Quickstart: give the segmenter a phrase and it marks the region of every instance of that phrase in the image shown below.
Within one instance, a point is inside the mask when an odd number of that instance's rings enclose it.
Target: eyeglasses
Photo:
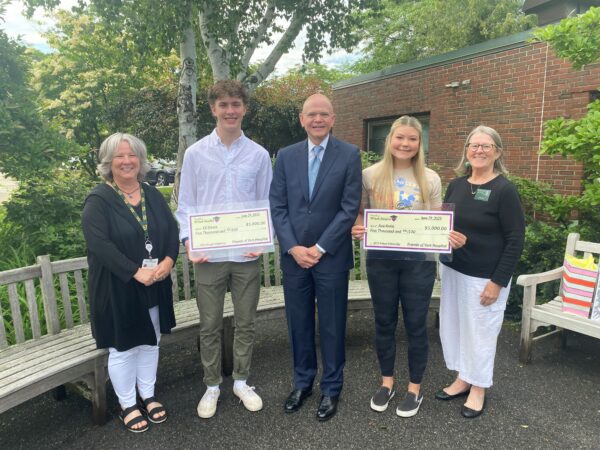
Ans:
[[[466,146],[470,151],[474,152],[478,150],[480,148],[485,152],[489,152],[493,150],[496,147],[495,144],[478,144],[470,143]]]

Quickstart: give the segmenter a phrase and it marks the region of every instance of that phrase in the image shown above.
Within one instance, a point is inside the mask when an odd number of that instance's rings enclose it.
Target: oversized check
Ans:
[[[189,215],[190,245],[192,251],[199,251],[253,247],[273,244],[273,237],[270,224],[270,208],[253,209],[221,212],[214,212]]]
[[[453,228],[453,211],[431,211],[409,210],[405,211],[391,210],[383,210],[365,209],[364,214],[364,224],[366,232],[364,240],[364,248],[372,250],[383,250],[440,253],[450,253],[449,233]]]

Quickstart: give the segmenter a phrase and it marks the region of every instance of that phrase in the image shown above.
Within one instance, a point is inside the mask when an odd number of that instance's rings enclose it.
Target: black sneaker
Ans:
[[[391,390],[387,387],[381,386],[376,392],[373,396],[371,400],[370,405],[373,410],[378,412],[382,412],[386,410],[388,406],[389,402],[395,395],[395,391]]]
[[[401,417],[411,417],[417,414],[418,411],[423,399],[423,395],[422,394],[418,396],[411,392],[407,392],[406,396],[396,409],[396,414]]]

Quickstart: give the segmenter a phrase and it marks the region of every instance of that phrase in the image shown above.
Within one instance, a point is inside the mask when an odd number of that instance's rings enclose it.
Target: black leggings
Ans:
[[[420,384],[427,364],[428,352],[427,316],[436,273],[436,263],[432,261],[416,261],[367,258],[367,265],[368,281],[372,298],[376,333],[375,344],[382,376],[393,376],[396,350],[396,341],[395,334],[398,321],[398,309],[401,302],[405,327],[408,340],[408,360],[410,383]]]

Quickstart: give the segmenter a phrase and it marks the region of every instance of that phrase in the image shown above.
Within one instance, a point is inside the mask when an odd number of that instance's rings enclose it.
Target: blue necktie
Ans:
[[[321,161],[320,162],[319,156],[320,152],[324,149],[320,146],[315,146],[312,150],[314,157],[311,162],[308,175],[309,181],[309,198],[313,198],[312,197],[313,190],[318,173]]]

